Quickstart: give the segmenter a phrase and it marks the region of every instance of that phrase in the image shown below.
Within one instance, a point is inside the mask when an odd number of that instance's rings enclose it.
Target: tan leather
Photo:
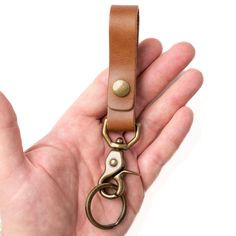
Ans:
[[[135,106],[136,88],[137,66],[137,58],[138,36],[139,15],[138,6],[120,6],[112,5],[110,13],[109,38],[109,72],[108,95],[107,127],[108,131],[135,131]],[[128,81],[130,87],[130,91],[128,95],[123,97],[119,97],[113,93],[112,88],[114,82],[119,79]]]

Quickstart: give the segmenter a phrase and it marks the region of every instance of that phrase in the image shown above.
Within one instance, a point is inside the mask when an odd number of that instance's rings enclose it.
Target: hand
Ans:
[[[0,208],[2,216],[3,231],[5,236],[36,236],[115,235],[124,235],[128,230],[142,203],[145,192],[158,175],[162,167],[170,158],[179,146],[190,129],[193,117],[192,111],[185,105],[201,86],[203,80],[200,72],[194,69],[190,69],[185,72],[166,90],[166,89],[190,62],[194,56],[194,49],[189,43],[179,43],[163,54],[160,42],[154,39],[147,39],[140,44],[138,61],[139,75],[137,83],[137,119],[142,125],[141,137],[137,144],[124,153],[128,169],[140,173],[140,177],[131,175],[125,176],[126,192],[128,204],[128,209],[126,217],[122,224],[112,230],[104,231],[93,226],[88,220],[85,214],[85,201],[88,193],[96,184],[104,169],[105,161],[110,149],[101,134],[102,120],[106,115],[106,107],[108,76],[107,70],[101,73],[63,116],[48,134],[25,152],[23,152],[19,130],[13,109],[4,95],[0,93]],[[98,196],[93,200],[98,202],[92,211],[99,222],[108,223],[115,219],[120,210],[120,205],[115,201],[110,201]],[[124,137],[127,141],[132,137],[133,133],[126,133]],[[111,136],[113,140],[118,136],[113,132]]]

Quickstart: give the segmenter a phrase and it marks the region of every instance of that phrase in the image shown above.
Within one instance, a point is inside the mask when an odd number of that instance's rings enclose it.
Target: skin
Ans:
[[[127,169],[138,172],[141,176],[128,175],[124,177],[128,207],[127,215],[121,225],[111,230],[105,231],[94,227],[87,219],[84,208],[87,195],[96,184],[103,171],[106,158],[110,150],[101,133],[102,121],[106,114],[106,105],[108,77],[107,69],[101,73],[66,112],[49,133],[30,148],[24,152],[22,147],[20,134],[14,110],[4,95],[0,92],[0,206],[4,236],[48,236],[55,235],[59,236],[96,235],[123,235],[127,232],[140,208],[146,191],[156,178],[161,170],[162,166],[167,162],[177,149],[190,129],[193,118],[193,112],[185,105],[198,90],[201,86],[203,81],[202,75],[197,69],[190,69],[181,73],[194,57],[194,49],[189,43],[183,42],[175,45],[163,54],[161,43],[155,39],[146,39],[140,44],[138,61],[139,75],[137,82],[137,119],[142,125],[141,137],[138,143],[125,153]],[[98,195],[94,198],[93,212],[97,220],[102,223],[110,223],[114,221],[120,211],[120,202],[116,200],[107,200]],[[124,134],[126,141],[133,137],[133,133],[129,132]],[[120,134],[110,133],[111,138],[115,140]]]

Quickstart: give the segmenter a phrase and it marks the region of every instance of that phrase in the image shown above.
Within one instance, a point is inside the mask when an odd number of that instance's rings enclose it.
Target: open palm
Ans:
[[[110,150],[102,136],[102,120],[106,116],[108,75],[107,70],[101,73],[97,78],[70,108],[47,135],[29,149],[23,152],[15,114],[10,104],[2,93],[0,96],[0,207],[2,218],[4,235],[9,236],[48,236],[103,235],[125,235],[141,205],[145,192],[159,173],[162,167],[169,159],[181,143],[190,128],[193,116],[191,110],[184,106],[200,87],[202,83],[202,76],[200,72],[194,69],[190,69],[185,72],[173,83],[174,79],[178,76],[194,57],[194,49],[189,43],[179,43],[163,54],[160,42],[154,39],[146,39],[139,45],[139,58],[138,62],[139,76],[137,83],[137,97],[136,101],[137,109],[137,119],[142,125],[140,141],[125,153],[127,169],[140,173],[140,176],[129,175],[125,177],[126,191],[128,209],[126,217],[122,224],[112,230],[104,231],[93,226],[87,219],[84,208],[87,195],[96,184],[104,169],[106,158]],[[106,200],[98,194],[94,201],[93,213],[98,221],[105,224],[113,222],[116,218],[120,211],[120,202],[115,200]],[[132,137],[133,133],[124,133],[126,141]],[[110,136],[113,140],[120,135],[111,132]]]

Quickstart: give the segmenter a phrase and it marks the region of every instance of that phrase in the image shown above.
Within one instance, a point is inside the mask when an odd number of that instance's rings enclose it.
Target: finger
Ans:
[[[159,173],[162,167],[171,157],[178,148],[182,142],[189,130],[191,126],[193,118],[193,114],[191,110],[187,107],[183,107],[178,110],[170,121],[163,130],[160,135],[141,155],[138,160],[139,168],[145,190],[149,187],[155,179]]]
[[[163,91],[176,77],[191,61],[194,57],[195,51],[192,45],[186,42],[182,42],[175,45],[170,49],[155,60],[149,68],[142,74],[140,79],[137,85],[137,117],[148,103],[149,103]]]
[[[86,116],[94,117],[99,119],[105,115],[107,110],[107,97],[108,75],[108,70],[106,70],[101,73],[79,98],[71,108],[70,111],[74,111],[76,110]],[[161,44],[158,40],[154,39],[146,39],[140,44],[138,52],[138,62],[139,74],[143,72],[162,52],[162,48]]]
[[[198,90],[202,86],[203,78],[201,72],[194,69],[190,69],[181,76],[163,95],[150,106],[144,110],[139,119],[142,125],[142,133],[139,141],[139,145],[134,146],[133,151],[138,155],[143,152],[143,151],[157,136],[164,127],[170,120],[177,110],[186,104]]]
[[[14,111],[11,105],[5,96],[0,92],[0,180],[5,178],[9,176],[13,171],[15,171],[18,166],[21,165],[24,160],[23,150],[21,140],[19,128],[18,128],[16,116]]]

